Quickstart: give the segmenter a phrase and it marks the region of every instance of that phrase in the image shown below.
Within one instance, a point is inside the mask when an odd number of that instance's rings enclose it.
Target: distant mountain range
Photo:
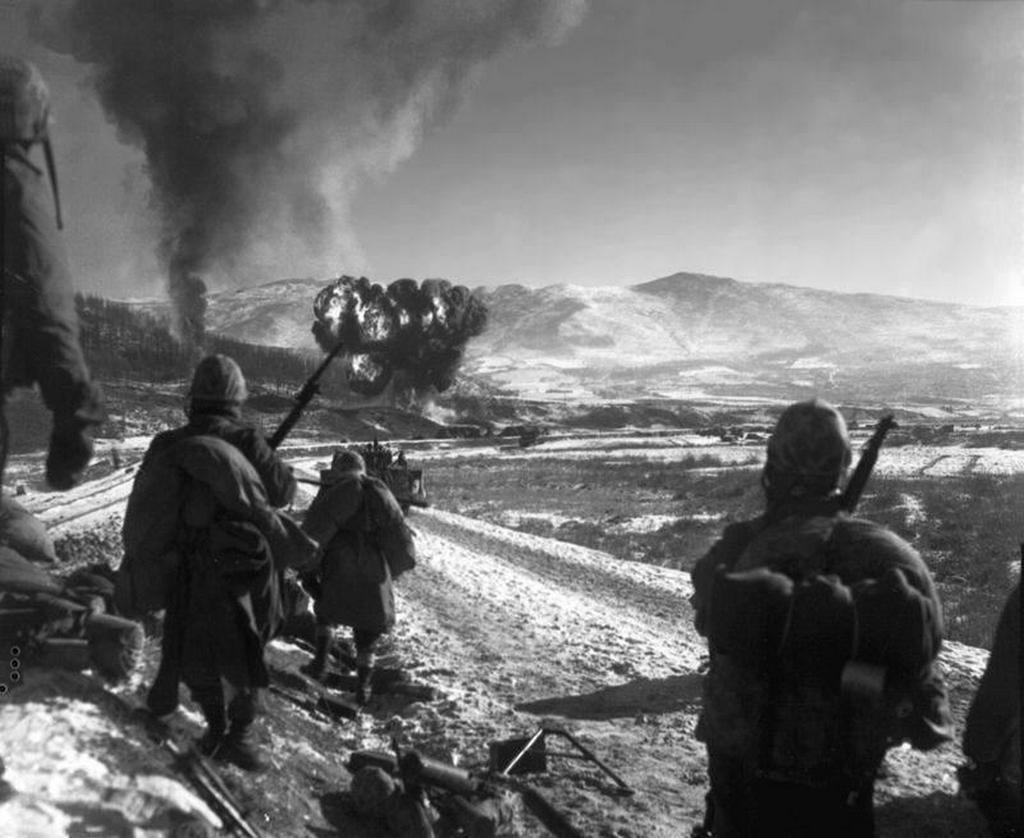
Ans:
[[[700,274],[680,273],[631,287],[550,286],[536,289],[514,284],[476,290],[490,310],[488,330],[469,344],[464,372],[524,397],[553,400],[662,398],[719,401],[783,400],[816,393],[833,399],[942,405],[949,402],[1000,410],[1022,400],[1021,353],[1024,342],[1024,307],[978,307],[872,294],[850,294],[775,284],[750,283]],[[313,298],[328,280],[295,279],[210,295],[206,328],[243,341],[317,351],[311,334]]]

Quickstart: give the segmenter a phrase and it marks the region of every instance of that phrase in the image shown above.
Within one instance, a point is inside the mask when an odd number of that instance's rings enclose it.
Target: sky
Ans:
[[[342,121],[379,112],[340,98],[326,142],[311,130],[296,165],[307,159],[330,213],[326,234],[313,238],[296,229],[295,214],[260,220],[236,260],[211,260],[207,282],[212,288],[252,285],[290,276],[365,275],[376,282],[440,276],[464,285],[631,285],[682,271],[851,292],[883,293],[981,305],[1024,304],[1024,3],[1013,0],[633,0],[486,0],[510,19],[509,7],[521,7],[515,26],[475,19],[461,0],[435,0],[413,39],[372,46],[373,72],[418,79],[393,93],[400,102],[368,130],[344,133]],[[39,65],[53,92],[56,143],[69,257],[80,288],[116,298],[161,295],[166,271],[156,252],[165,218],[154,200],[146,157],[124,126],[107,119],[89,80],[92,67],[28,37],[25,0],[0,0],[0,50],[24,53]],[[309,63],[323,53],[326,23],[355,19],[317,13],[318,2],[271,0],[260,6],[287,9],[289,50],[280,55],[287,85],[326,100],[332,93]],[[458,68],[442,60],[445,48],[473,54]],[[271,208],[283,195],[273,183],[256,201]],[[468,20],[487,35],[470,41]],[[309,124],[327,125],[319,105]],[[387,50],[405,50],[393,68]]]

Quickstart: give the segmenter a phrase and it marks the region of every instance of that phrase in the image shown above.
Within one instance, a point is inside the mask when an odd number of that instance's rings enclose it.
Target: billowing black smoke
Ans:
[[[363,277],[343,276],[322,290],[315,299],[313,333],[321,347],[328,351],[341,341],[348,364],[346,372],[349,385],[356,392],[369,396],[380,395],[391,382],[404,393],[419,394],[433,388],[440,392],[453,384],[468,341],[483,331],[487,322],[487,307],[468,288],[440,280],[425,280],[419,285],[412,279],[398,279],[385,289]]]
[[[163,236],[158,246],[178,308],[179,325],[189,330],[203,307],[199,293],[203,280],[235,285],[284,276],[329,274],[361,258],[349,221],[351,195],[366,175],[387,173],[413,153],[425,129],[451,113],[482,63],[507,47],[557,39],[580,20],[587,0],[147,0],[47,0],[30,7],[33,36],[89,66],[99,99],[124,140],[143,148]]]

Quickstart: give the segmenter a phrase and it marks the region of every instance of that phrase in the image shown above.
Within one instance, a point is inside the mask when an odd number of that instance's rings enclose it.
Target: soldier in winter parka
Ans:
[[[991,831],[998,838],[1021,835],[1024,828],[1022,813],[1021,683],[1021,585],[1018,579],[1006,602],[997,625],[989,660],[968,714],[963,735],[963,752],[970,762],[960,770],[961,789],[976,802],[988,820]]]
[[[4,398],[14,389],[38,384],[44,402],[54,418],[45,470],[48,483],[57,490],[69,489],[79,481],[93,453],[91,430],[105,419],[99,389],[91,380],[79,342],[79,328],[71,277],[59,232],[59,204],[52,208],[45,177],[32,152],[38,146],[44,149],[55,200],[57,191],[48,131],[50,119],[48,93],[37,68],[21,59],[0,55],[0,169],[3,177],[2,326],[2,348],[0,384]],[[6,421],[0,442],[0,474],[8,447]]]
[[[324,552],[318,572],[306,576],[306,585],[316,593],[317,642],[314,658],[305,671],[315,677],[322,677],[326,666],[332,625],[344,625],[353,627],[357,669],[357,702],[364,706],[369,699],[376,644],[380,637],[391,630],[396,620],[392,578],[412,567],[415,561],[415,551],[411,534],[398,503],[383,481],[366,475],[365,463],[360,453],[344,450],[335,454],[330,469],[321,473],[321,488],[308,511],[302,526],[308,535],[323,546]]]
[[[874,835],[873,790],[877,771],[887,748],[903,740],[924,751],[951,739],[952,723],[946,692],[936,661],[942,637],[941,608],[928,570],[915,549],[883,527],[841,511],[839,485],[852,456],[842,415],[824,402],[814,400],[791,405],[782,414],[769,441],[762,482],[766,498],[766,511],[755,519],[730,525],[695,568],[693,601],[697,630],[708,638],[710,661],[697,735],[707,744],[710,782],[706,833],[721,838],[774,835],[804,838],[821,835],[869,838]]]
[[[279,577],[268,543],[260,528],[218,499],[217,490],[188,477],[180,492],[176,546],[180,559],[165,619],[161,666],[148,700],[151,711],[162,716],[176,708],[179,679],[187,683],[209,726],[199,745],[206,752],[251,771],[263,767],[251,730],[256,715],[258,690],[270,683],[263,656],[265,643],[272,637],[280,620]],[[247,394],[242,372],[231,358],[216,354],[203,359],[195,370],[187,405],[188,424],[155,436],[140,468],[140,474],[164,457],[174,461],[184,447],[199,445],[213,455],[244,458],[239,468],[228,460],[221,479],[258,483],[254,486],[239,485],[234,495],[264,499],[274,506],[284,506],[292,500],[296,487],[290,468],[279,459],[258,430],[241,422],[239,409]]]

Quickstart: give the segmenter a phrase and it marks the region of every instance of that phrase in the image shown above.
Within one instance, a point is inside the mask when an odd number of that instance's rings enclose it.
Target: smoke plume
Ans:
[[[432,388],[442,392],[452,386],[469,340],[483,331],[487,321],[487,309],[480,299],[464,286],[453,286],[445,280],[425,280],[419,285],[412,279],[398,279],[385,289],[363,277],[343,276],[320,291],[315,300],[313,334],[325,352],[341,342],[348,362],[347,377],[351,389],[365,395],[378,395],[392,382],[397,390],[416,396]]]
[[[187,330],[202,310],[202,280],[239,284],[281,276],[336,274],[340,265],[364,262],[349,222],[352,193],[367,176],[385,174],[411,155],[426,128],[443,120],[458,104],[484,62],[508,48],[558,40],[581,20],[586,0],[125,0],[48,0],[31,7],[30,22],[35,38],[89,66],[97,95],[123,140],[142,147],[163,232],[157,250],[166,267],[181,326]]]

